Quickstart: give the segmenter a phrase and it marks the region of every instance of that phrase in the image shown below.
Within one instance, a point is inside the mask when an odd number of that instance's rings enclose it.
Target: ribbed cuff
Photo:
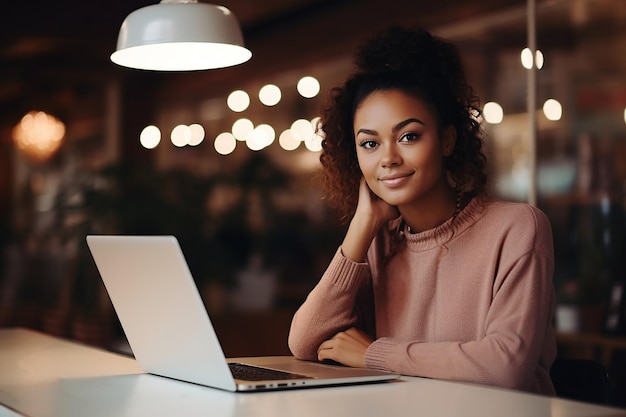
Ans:
[[[364,359],[365,365],[368,368],[386,371],[390,371],[390,370],[387,364],[387,359],[393,346],[393,341],[389,338],[380,338],[373,342],[366,351]]]
[[[367,272],[368,268],[369,268],[367,263],[357,263],[345,257],[339,248],[328,266],[326,273],[332,283],[343,291],[350,290],[359,283],[361,275]]]

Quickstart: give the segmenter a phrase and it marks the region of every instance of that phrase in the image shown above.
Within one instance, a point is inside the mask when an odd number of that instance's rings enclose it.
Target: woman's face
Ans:
[[[448,127],[441,136],[435,115],[425,102],[399,90],[374,91],[357,108],[354,118],[354,130],[357,158],[364,177],[371,190],[380,198],[389,204],[400,207],[416,204],[426,204],[449,190],[443,159],[453,151],[456,137],[454,127]]]

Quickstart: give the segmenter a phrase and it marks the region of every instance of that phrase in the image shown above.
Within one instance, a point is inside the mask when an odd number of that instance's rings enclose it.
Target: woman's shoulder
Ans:
[[[550,221],[544,212],[538,208],[532,205],[527,203],[490,199],[482,202],[484,214],[483,220],[504,232],[509,236],[520,242],[525,241],[536,246],[552,246],[552,231]]]
[[[541,226],[549,225],[549,220],[543,211],[536,207],[528,203],[508,201],[495,199],[485,199],[480,202],[486,215],[497,217],[503,221],[508,220],[516,224],[528,224],[528,222],[535,223],[538,227]]]

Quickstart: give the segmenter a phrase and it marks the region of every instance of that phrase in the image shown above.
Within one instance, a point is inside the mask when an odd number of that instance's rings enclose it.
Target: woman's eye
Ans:
[[[417,133],[407,133],[403,135],[402,136],[399,141],[402,142],[412,142],[417,140],[420,138],[421,134]]]
[[[373,140],[365,140],[360,143],[360,146],[365,149],[372,149],[376,147],[377,145],[377,143]]]

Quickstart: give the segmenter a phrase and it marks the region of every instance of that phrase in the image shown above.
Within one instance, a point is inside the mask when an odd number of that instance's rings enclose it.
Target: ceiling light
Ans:
[[[118,65],[139,69],[163,71],[184,71],[214,69],[238,65],[249,60],[253,54],[243,46],[243,37],[237,20],[230,10],[222,6],[200,3],[195,0],[163,0],[158,4],[143,7],[129,14],[123,22],[118,36],[117,49],[111,56],[111,60]]]

